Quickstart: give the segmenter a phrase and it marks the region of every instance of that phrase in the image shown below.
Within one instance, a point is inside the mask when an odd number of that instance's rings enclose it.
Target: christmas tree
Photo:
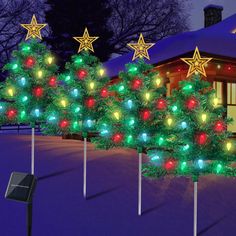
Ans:
[[[145,43],[141,33],[137,44],[136,42],[128,45],[135,50],[133,60],[139,58],[138,62],[127,64],[126,67],[126,71],[121,72],[119,75],[119,81],[110,86],[109,89],[111,95],[107,100],[106,110],[103,116],[101,116],[98,123],[99,137],[92,140],[98,148],[107,149],[115,147],[123,147],[136,149],[138,153],[139,159],[138,194],[138,214],[141,215],[141,197],[142,181],[141,177],[142,157],[142,153],[153,145],[155,132],[164,132],[165,128],[166,113],[168,101],[165,97],[166,93],[163,80],[159,75],[157,71],[154,71],[152,66],[147,64],[143,59],[144,57],[149,59],[148,50],[153,44],[149,43]]]
[[[227,125],[233,120],[225,117],[225,109],[217,103],[217,99],[215,96],[215,92],[212,88],[210,83],[200,79],[199,76],[194,76],[189,80],[179,82],[179,90],[174,90],[171,97],[171,105],[168,110],[173,118],[174,125],[172,132],[173,139],[170,141],[172,149],[161,153],[158,149],[149,151],[152,165],[144,167],[144,172],[145,176],[154,177],[158,177],[170,174],[181,176],[189,176],[196,180],[200,175],[212,174],[230,176],[236,176],[236,169],[230,165],[235,162],[234,143],[230,139],[231,133],[227,131]]]
[[[53,100],[52,104],[49,105],[47,111],[47,122],[44,131],[47,133],[61,133],[68,134],[81,132],[84,137],[87,137],[88,132],[96,132],[96,123],[99,117],[103,115],[104,105],[104,100],[108,95],[108,91],[106,87],[110,79],[106,76],[106,72],[102,65],[97,58],[89,53],[88,50],[93,51],[93,47],[92,42],[96,40],[98,37],[90,37],[86,27],[83,37],[73,37],[80,42],[79,54],[72,56],[71,62],[66,64],[66,70],[59,78],[60,85],[57,90],[57,93]]]
[[[231,133],[227,131],[227,126],[233,119],[226,118],[225,109],[217,103],[217,99],[210,83],[201,78],[200,74],[206,76],[204,66],[211,58],[201,58],[198,48],[196,48],[193,58],[182,58],[189,66],[188,77],[192,75],[191,79],[179,82],[179,90],[174,90],[171,96],[171,106],[169,106],[169,112],[173,119],[172,139],[169,139],[169,148],[162,154],[159,149],[149,151],[152,165],[145,166],[144,171],[145,176],[154,177],[158,177],[170,174],[181,176],[191,176],[196,183],[200,175],[212,174],[230,176],[236,176],[236,170],[231,164],[235,162],[234,143],[230,139]]]
[[[8,70],[9,74],[1,90],[1,94],[4,99],[15,105],[15,112],[6,112],[5,115],[6,116],[5,121],[10,123],[14,122],[27,124],[30,123],[33,125],[38,122],[43,122],[44,120],[43,114],[47,105],[50,101],[51,96],[52,96],[57,85],[57,76],[56,78],[57,67],[54,62],[54,58],[49,50],[47,50],[45,45],[34,40],[33,40],[19,44],[19,50],[13,52],[11,62],[5,66],[5,70]]]
[[[108,87],[111,95],[107,100],[107,104],[105,114],[99,118],[98,127],[100,137],[93,140],[98,148],[107,149],[114,147],[125,147],[137,149],[142,151],[150,146],[152,142],[153,136],[155,130],[161,131],[164,126],[163,120],[166,116],[167,105],[167,101],[165,97],[166,93],[166,89],[163,85],[163,81],[157,72],[152,70],[153,66],[146,64],[144,60],[140,60],[135,63],[126,64],[126,72],[121,72],[119,76],[120,80],[121,81]]]
[[[43,114],[47,105],[50,101],[50,99],[53,95],[54,90],[57,85],[57,76],[56,78],[57,67],[55,64],[55,60],[51,52],[47,49],[45,45],[37,41],[36,38],[42,39],[40,30],[46,26],[46,24],[38,24],[34,14],[30,24],[20,24],[28,31],[26,39],[34,38],[28,41],[20,43],[17,50],[13,51],[11,60],[3,69],[8,71],[8,77],[1,87],[1,97],[7,101],[10,102],[9,107],[14,106],[15,108],[9,111],[7,109],[4,114],[6,123],[21,123],[34,125],[35,123],[44,121]]]
[[[47,133],[56,133],[71,134],[80,132],[86,137],[89,132],[96,132],[96,123],[99,117],[103,115],[104,105],[104,100],[108,95],[108,91],[106,87],[109,80],[102,65],[96,57],[87,52],[83,52],[73,56],[71,62],[66,64],[66,70],[63,74],[59,76],[59,81],[60,85],[57,89],[57,91],[52,103],[48,107],[46,115],[46,126],[43,130]]]
[[[66,64],[66,72],[61,75],[59,80],[61,86],[57,89],[57,93],[52,103],[48,107],[46,117],[46,125],[43,132],[50,133],[59,133],[68,134],[81,133],[84,140],[84,173],[83,194],[86,199],[86,177],[87,169],[86,171],[87,155],[87,139],[88,133],[92,133],[97,132],[96,125],[98,119],[104,115],[105,101],[108,95],[107,85],[110,79],[106,76],[106,72],[102,65],[96,57],[91,55],[88,51],[89,50],[93,52],[93,42],[99,37],[91,37],[86,27],[82,37],[74,37],[74,39],[80,43],[79,54],[72,56],[71,62]]]

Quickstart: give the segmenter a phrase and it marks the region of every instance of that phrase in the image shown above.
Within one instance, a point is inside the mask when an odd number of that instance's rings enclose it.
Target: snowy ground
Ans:
[[[183,178],[169,179],[155,181],[143,180],[143,213],[141,217],[137,216],[137,175],[138,159],[135,151],[118,149],[110,151],[98,151],[89,143],[88,162],[88,200],[84,200],[82,196],[82,163],[83,145],[81,141],[71,140],[63,140],[59,137],[48,137],[36,136],[36,174],[38,178],[38,183],[35,193],[33,219],[33,236],[142,236],[192,236],[193,206],[193,185],[191,181]],[[0,134],[0,236],[21,236],[26,235],[25,227],[26,215],[26,205],[19,203],[5,200],[4,196],[10,174],[13,171],[30,172],[30,136],[26,135]],[[235,202],[236,196],[236,180],[219,177],[205,177],[200,179],[199,188],[199,235],[208,236],[236,236],[236,206]]]

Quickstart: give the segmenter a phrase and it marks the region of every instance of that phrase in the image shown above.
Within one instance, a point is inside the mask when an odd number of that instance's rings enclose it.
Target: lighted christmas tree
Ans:
[[[155,149],[148,152],[150,159],[150,163],[145,165],[143,169],[144,176],[152,178],[159,178],[167,175],[178,176],[183,176],[190,177],[194,183],[194,202],[193,206],[194,212],[193,216],[194,220],[193,228],[194,236],[197,236],[197,192],[198,181],[200,176],[210,174],[228,176],[236,176],[236,170],[235,166],[236,156],[234,148],[236,144],[230,139],[231,133],[227,131],[227,125],[233,120],[226,118],[225,109],[220,106],[210,83],[204,80],[203,76],[206,77],[205,66],[212,58],[205,58],[201,57],[200,53],[197,47],[192,58],[184,58],[180,59],[189,64],[188,77],[193,76],[188,80],[179,82],[179,89],[173,91],[168,109],[170,117],[169,123],[172,123],[171,137],[168,140],[168,149],[160,150],[160,146],[165,143],[164,137]]]
[[[92,133],[97,132],[97,120],[104,115],[105,105],[105,101],[109,94],[108,92],[107,85],[110,79],[106,76],[106,72],[102,65],[96,57],[91,55],[88,51],[89,50],[93,52],[93,47],[92,43],[99,37],[91,37],[88,32],[86,27],[82,37],[74,37],[74,39],[80,43],[79,54],[72,56],[71,62],[66,64],[66,72],[61,75],[59,79],[60,81],[60,86],[57,90],[57,93],[52,102],[48,107],[46,117],[46,125],[43,132],[50,133],[71,134],[80,133],[84,140],[84,173],[83,194],[86,199],[86,177],[87,169],[86,171],[87,155],[87,139],[88,133]]]
[[[19,44],[19,50],[13,52],[11,62],[7,64],[4,68],[8,71],[9,75],[3,85],[1,92],[2,97],[16,106],[14,112],[5,112],[6,121],[10,123],[13,121],[17,123],[23,123],[25,124],[30,123],[33,125],[38,122],[44,121],[43,114],[57,85],[57,78],[55,73],[57,72],[57,66],[55,65],[54,58],[51,53],[44,44],[40,43],[35,40],[33,40]]]
[[[4,118],[2,118],[4,123],[17,123],[30,124],[32,129],[31,150],[31,174],[34,174],[34,146],[35,140],[34,136],[35,132],[35,124],[38,123],[44,122],[44,114],[46,107],[52,100],[51,98],[54,97],[54,92],[57,85],[57,68],[54,57],[44,44],[40,43],[36,38],[41,39],[41,31],[47,24],[39,24],[36,19],[35,15],[33,15],[30,24],[20,24],[23,28],[27,29],[26,42],[19,43],[18,50],[13,51],[11,61],[3,68],[8,71],[8,77],[1,87],[0,95],[6,102],[6,108],[3,114]]]
[[[53,95],[54,88],[57,86],[57,76],[56,78],[57,67],[55,64],[55,60],[51,52],[47,49],[45,45],[36,40],[36,38],[41,39],[41,31],[47,24],[38,24],[38,23],[34,14],[30,24],[20,24],[24,28],[28,30],[26,40],[33,38],[33,39],[19,44],[18,49],[13,52],[11,61],[3,69],[8,71],[8,76],[1,89],[1,97],[15,105],[14,111],[9,112],[5,111],[5,122],[10,123],[14,122],[21,123],[30,123],[33,127],[35,123],[44,121],[43,113],[50,100]]]
[[[171,104],[169,111],[173,118],[172,141],[170,141],[172,149],[164,153],[157,150],[148,151],[152,165],[144,167],[144,172],[145,176],[158,177],[170,174],[182,176],[189,176],[197,179],[201,175],[212,174],[230,176],[236,176],[236,169],[230,165],[236,161],[234,151],[234,143],[230,139],[231,133],[227,131],[227,126],[232,120],[225,117],[225,109],[219,105],[215,96],[215,92],[212,88],[210,83],[200,79],[199,76],[195,76],[190,80],[179,82],[179,90],[174,90],[171,97]]]
[[[142,57],[150,58],[147,51],[153,44],[149,43],[145,43],[142,34],[141,34],[137,43],[128,44],[135,50],[133,59],[140,58],[136,63],[131,63],[126,65],[126,71],[121,72],[119,75],[119,81],[108,88],[112,95],[107,100],[106,110],[103,116],[101,116],[98,123],[99,137],[94,139],[93,141],[98,148],[107,149],[115,147],[123,147],[136,149],[139,155],[138,208],[138,214],[141,215],[141,178],[142,154],[144,151],[152,146],[155,133],[157,131],[161,133],[166,129],[165,126],[167,106],[166,91],[163,80],[159,75],[157,71],[153,70],[153,67],[144,61]]]
[[[106,87],[109,80],[102,65],[96,57],[86,52],[82,52],[82,53],[72,56],[72,61],[66,64],[66,71],[59,78],[60,85],[57,90],[57,93],[53,100],[53,103],[48,106],[46,118],[47,122],[45,132],[50,133],[60,133],[69,134],[82,132],[83,136],[87,136],[88,132],[96,132],[96,122],[99,117],[103,115],[104,105],[104,100],[108,95],[108,91]]]
[[[120,82],[110,86],[109,90],[112,95],[107,100],[106,112],[99,120],[98,126],[100,137],[93,140],[99,148],[108,149],[114,147],[125,147],[137,149],[141,151],[151,145],[155,129],[161,132],[161,131],[164,126],[164,121],[166,116],[167,102],[165,97],[166,93],[166,89],[163,85],[163,79],[159,76],[158,72],[152,70],[153,66],[146,64],[144,60],[140,60],[136,63],[131,63],[126,66],[127,70],[119,74]]]
[[[82,132],[83,137],[87,137],[88,132],[96,132],[96,123],[98,118],[103,115],[102,111],[104,110],[104,100],[108,95],[108,91],[106,87],[109,80],[103,67],[97,58],[89,53],[88,50],[93,51],[93,42],[99,37],[91,37],[86,27],[82,37],[74,37],[74,39],[80,43],[79,54],[72,56],[72,61],[66,64],[66,71],[59,78],[61,86],[57,89],[57,93],[53,100],[52,104],[48,105],[46,120],[47,118],[46,128],[43,130],[47,133],[61,133],[68,134]]]

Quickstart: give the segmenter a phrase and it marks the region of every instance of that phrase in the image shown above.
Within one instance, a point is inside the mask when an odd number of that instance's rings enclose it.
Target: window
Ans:
[[[170,87],[170,83],[168,83],[166,84],[167,94],[165,95],[170,96],[171,94]]]
[[[213,83],[213,87],[216,91],[216,96],[218,99],[219,104],[222,104],[222,97],[223,99],[222,90],[222,82],[214,81]]]
[[[230,117],[234,119],[234,122],[230,125],[228,126],[228,130],[232,132],[236,132],[236,83],[227,83],[227,113],[228,117]]]

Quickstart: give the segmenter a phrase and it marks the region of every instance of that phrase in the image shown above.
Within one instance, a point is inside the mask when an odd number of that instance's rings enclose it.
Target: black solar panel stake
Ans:
[[[27,173],[13,172],[11,175],[6,192],[5,197],[7,199],[22,202],[27,203],[27,236],[31,236],[32,230],[32,214],[33,206],[32,202],[33,198],[33,193],[35,189],[36,184],[36,180],[35,176]]]

